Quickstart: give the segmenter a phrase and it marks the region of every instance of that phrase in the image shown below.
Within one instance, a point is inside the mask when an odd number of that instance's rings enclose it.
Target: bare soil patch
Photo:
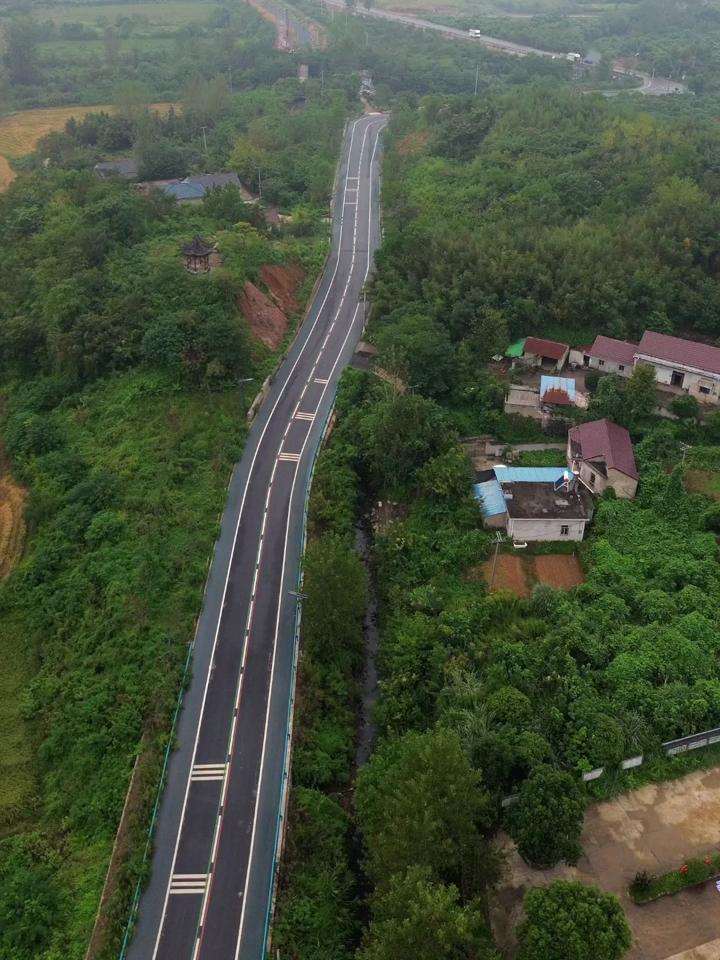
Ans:
[[[535,578],[538,582],[548,585],[554,588],[568,590],[584,582],[585,578],[578,557],[571,555],[541,555],[526,559],[533,561],[533,570]]]
[[[260,277],[285,314],[291,314],[298,310],[297,293],[306,276],[305,271],[297,264],[288,264],[286,265],[266,265],[260,268]]]
[[[493,569],[494,559],[490,558],[482,565],[483,575],[489,588],[492,580],[491,592],[504,591],[509,591],[520,597],[527,597],[530,593],[530,586],[525,567],[524,558],[519,556],[507,554],[498,554],[493,578]]]
[[[720,895],[712,882],[642,906],[634,905],[627,893],[628,885],[639,869],[655,874],[678,868],[687,858],[703,855],[720,844],[720,768],[698,771],[664,784],[653,784],[620,795],[609,801],[590,805],[586,814],[582,840],[584,855],[574,868],[563,864],[546,871],[534,870],[523,862],[509,838],[501,838],[508,855],[507,881],[494,899],[491,910],[493,928],[504,956],[512,960],[517,949],[513,933],[522,914],[522,900],[528,888],[548,885],[559,877],[596,885],[619,896],[633,932],[633,944],[626,960],[703,960],[720,958]]]
[[[0,579],[8,574],[21,555],[25,538],[25,525],[23,517],[24,504],[27,495],[25,490],[14,483],[8,475],[0,475]]]
[[[252,283],[248,281],[244,285],[238,297],[238,305],[249,325],[252,334],[266,346],[272,350],[278,349],[284,338],[287,330],[288,322],[287,318],[280,308]]]

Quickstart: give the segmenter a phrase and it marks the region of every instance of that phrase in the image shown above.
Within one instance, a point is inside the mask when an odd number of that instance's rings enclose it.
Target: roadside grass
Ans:
[[[693,493],[701,494],[713,500],[720,500],[720,473],[712,471],[693,468],[686,470],[685,479],[685,485],[688,492]]]
[[[516,463],[518,466],[527,467],[560,467],[566,464],[565,452],[558,450],[540,450],[538,451],[522,451]]]
[[[31,677],[31,665],[28,660],[21,617],[5,615],[2,619],[2,636],[0,640],[3,668],[0,672],[0,838],[8,831],[15,829],[32,815],[36,785],[32,760],[34,746],[29,726],[22,717],[22,705],[23,691]]]
[[[37,831],[47,846],[60,852],[53,864],[53,883],[64,892],[65,910],[53,929],[54,956],[82,957],[93,922],[138,743],[134,725],[122,730],[84,776],[95,739],[87,724],[87,698],[121,698],[124,683],[145,703],[145,724],[152,728],[151,747],[158,762],[148,765],[142,796],[151,805],[158,783],[160,750],[177,694],[188,644],[201,603],[208,562],[218,530],[230,472],[241,451],[245,432],[238,388],[215,391],[184,388],[160,374],[137,369],[97,383],[66,399],[52,416],[65,438],[66,456],[81,458],[91,470],[115,477],[118,491],[117,514],[124,521],[124,547],[106,556],[103,546],[87,547],[81,560],[57,572],[58,582],[90,580],[79,593],[76,609],[65,608],[47,586],[26,577],[26,571],[48,545],[42,522],[30,541],[27,555],[3,587],[0,621],[0,792],[0,838],[20,828]],[[120,884],[120,898],[110,906],[113,925],[125,919],[122,894],[137,877],[130,862]],[[30,492],[46,489],[53,477],[38,464]],[[65,740],[69,746],[62,756],[48,752],[48,736]],[[23,718],[31,679],[36,720],[29,724]],[[144,808],[135,820],[140,843],[147,825]],[[98,619],[105,623],[100,647],[96,639]],[[92,581],[99,576],[105,585],[100,593]],[[79,826],[87,812],[93,825]]]

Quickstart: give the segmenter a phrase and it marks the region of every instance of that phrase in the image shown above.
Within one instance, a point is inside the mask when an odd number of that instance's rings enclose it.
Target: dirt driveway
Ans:
[[[521,860],[509,838],[502,838],[508,852],[508,879],[492,904],[492,920],[498,942],[506,957],[513,957],[515,944],[512,931],[520,918],[522,898],[529,887],[546,885],[558,878],[574,879],[596,885],[619,896],[633,931],[633,945],[627,960],[720,960],[720,895],[712,882],[642,906],[635,906],[627,895],[627,885],[639,869],[658,874],[678,867],[687,858],[720,848],[720,768],[696,772],[672,782],[644,787],[588,808],[583,835],[584,855],[576,867],[561,866],[547,871],[534,871]]]

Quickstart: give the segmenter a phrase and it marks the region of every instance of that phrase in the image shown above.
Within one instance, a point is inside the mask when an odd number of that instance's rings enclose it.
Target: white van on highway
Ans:
[[[468,32],[471,37],[480,37],[483,35],[482,34],[481,30],[472,28],[468,30]]]

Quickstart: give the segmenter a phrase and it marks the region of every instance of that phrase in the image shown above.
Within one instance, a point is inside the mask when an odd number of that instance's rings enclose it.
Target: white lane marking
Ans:
[[[328,383],[328,379],[326,378],[320,378],[316,377],[313,381],[314,383],[323,385]]]
[[[296,420],[300,420],[309,422],[313,422],[315,418],[315,414],[310,412],[303,411],[299,411],[295,413],[294,418]]]
[[[326,292],[295,360],[286,377],[259,437],[248,471],[242,496],[229,559],[217,623],[211,653],[210,663],[214,662],[215,655],[230,576],[248,489],[257,458],[267,431],[275,412],[320,320],[325,305],[328,299],[338,272],[341,256],[343,229],[342,207],[338,206],[341,217],[337,254],[333,271]],[[177,856],[184,825],[191,782],[191,776],[189,772],[187,779],[180,822],[178,826],[172,864],[152,958],[156,960],[166,916],[172,875],[177,860]],[[212,670],[208,670],[205,683],[193,749],[193,763],[196,757]],[[348,167],[351,161],[352,151],[358,119],[352,125],[348,150]],[[348,179],[347,171],[343,189],[347,189]]]
[[[277,609],[270,680],[269,683],[260,767],[255,798],[254,812],[245,888],[250,889],[250,875],[252,870],[259,804],[262,787],[273,686],[274,672],[284,589],[285,568],[292,510],[288,509],[281,572],[281,578]],[[361,305],[359,300],[345,337],[337,355],[331,371],[331,379],[336,369],[355,324]],[[245,917],[245,911],[247,900],[243,898],[235,955],[235,960],[239,960]],[[367,280],[372,260],[370,245],[368,241],[366,266],[363,283]],[[370,240],[372,225],[372,201],[368,205],[368,240]],[[296,469],[293,479],[288,502],[291,506],[298,474]],[[379,128],[370,160],[371,173],[379,138]],[[303,452],[310,435],[309,430],[302,447]],[[318,406],[318,410],[327,388],[325,385]],[[372,178],[368,187],[372,192]],[[360,161],[362,164],[362,150]]]
[[[192,781],[214,781],[223,780],[227,765],[226,763],[220,763],[218,764],[195,764],[192,769],[191,776]]]
[[[300,458],[300,454],[291,452],[282,452],[278,455],[277,460],[282,461],[294,462],[298,462]]]
[[[248,644],[245,644],[238,683],[235,711],[231,727],[229,743],[231,744],[231,749],[227,752],[232,753],[234,748],[235,738],[240,700],[242,694],[243,678],[247,653]],[[229,779],[229,771],[221,791],[219,810],[220,812],[218,822],[216,825],[212,851],[210,858],[211,863],[215,861],[224,819],[225,803],[225,798],[227,791]],[[212,881],[211,881],[205,894],[200,911],[200,919],[198,923],[198,929],[203,932],[196,940],[192,955],[192,960],[196,960],[202,946],[202,936],[205,930],[205,919],[207,914],[212,886]],[[335,317],[330,325],[330,331],[335,324],[335,320],[339,317],[350,283],[353,274],[355,262],[355,242],[357,231],[357,222],[355,225],[355,233],[353,237],[353,248],[347,280],[340,301]],[[259,567],[259,562],[255,568],[255,574],[253,580],[252,594],[250,598],[250,605],[248,611],[247,626],[248,630],[253,616],[255,605],[255,589],[257,582]],[[270,495],[277,465],[280,455],[274,462],[268,489],[267,497],[265,501],[265,514],[267,515],[267,508],[270,501]],[[360,150],[360,156],[358,160],[358,169],[361,169],[363,155],[365,151],[365,144],[371,124],[368,124],[365,129]],[[324,307],[331,289],[329,288],[319,309],[315,322],[317,323]],[[260,537],[261,541],[264,533],[267,516],[265,516],[263,522]],[[251,853],[254,840],[254,836],[256,817],[253,817],[253,836],[251,842]],[[349,165],[352,152],[352,137],[348,154],[348,165]],[[338,258],[333,276],[334,279],[340,260],[339,254]],[[273,646],[273,670],[275,661],[275,650]],[[297,470],[293,477],[293,490],[297,474]],[[258,550],[258,559],[262,550],[262,542]],[[270,694],[271,688],[268,689],[268,704],[270,701]],[[341,231],[340,242],[342,242],[342,219],[341,222]],[[344,343],[347,341],[350,331],[347,332]],[[365,275],[367,279],[367,273],[370,268],[369,263]],[[353,127],[353,137],[355,132],[356,123]],[[257,801],[254,809],[257,814]],[[243,912],[244,914],[245,901],[243,901]],[[329,333],[325,340],[326,344],[329,337]],[[263,736],[263,750],[264,748],[265,739]],[[261,759],[261,769],[264,758]],[[372,215],[368,210],[368,217]],[[321,348],[321,355],[325,344]],[[272,670],[271,672],[271,683],[272,681]]]
[[[174,874],[171,879],[170,890],[170,894],[188,894],[203,895],[207,884],[208,874]]]

